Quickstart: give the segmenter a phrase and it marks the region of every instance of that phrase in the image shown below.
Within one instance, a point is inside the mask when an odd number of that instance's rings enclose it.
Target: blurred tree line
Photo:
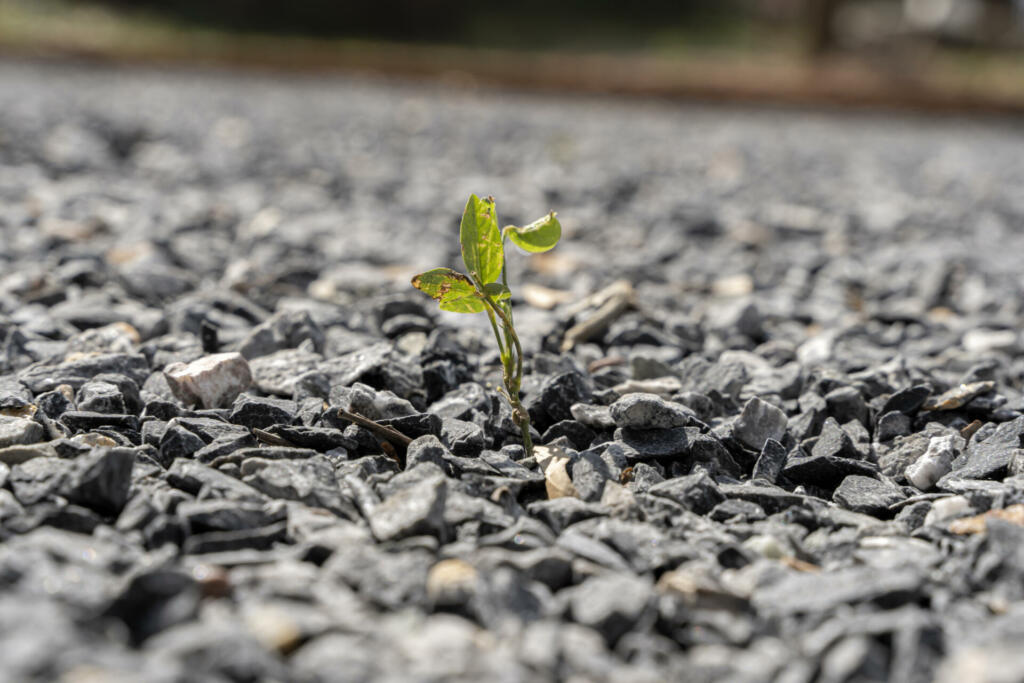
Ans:
[[[419,41],[485,42],[489,32],[496,41],[507,41],[511,37],[501,35],[509,29],[548,36],[556,29],[565,34],[596,23],[614,24],[624,32],[682,24],[689,25],[700,24],[713,30],[735,21],[754,4],[749,0],[631,0],[626,7],[621,0],[518,0],[514,2],[496,2],[485,0],[104,0],[99,1],[116,9],[143,10],[187,23],[244,31],[306,35],[320,37],[362,37]],[[795,0],[780,0],[784,5]]]
[[[1024,44],[1024,0],[629,0],[518,0],[514,2],[487,0],[76,0],[102,3],[117,10],[140,11],[186,24],[234,31],[299,35],[324,38],[355,38],[510,47],[644,47],[674,43],[737,46],[743,43],[760,45],[789,37],[792,44],[800,44],[811,54],[820,56],[838,49],[874,50],[880,44],[890,45],[923,40],[947,44],[1021,48]]]

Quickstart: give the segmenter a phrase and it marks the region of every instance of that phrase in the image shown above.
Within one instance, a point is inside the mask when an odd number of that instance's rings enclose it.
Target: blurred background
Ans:
[[[632,0],[627,6],[616,0],[487,2],[478,0],[292,0],[0,0],[0,55],[132,61],[195,62],[310,70],[339,69],[531,87],[716,98],[1024,111],[1024,0]]]

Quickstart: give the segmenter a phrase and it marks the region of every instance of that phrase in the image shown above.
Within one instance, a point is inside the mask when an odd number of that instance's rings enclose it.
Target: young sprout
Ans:
[[[532,455],[533,449],[528,412],[522,406],[519,396],[523,374],[523,355],[521,343],[514,327],[507,277],[504,246],[505,238],[528,252],[544,252],[554,247],[560,239],[561,227],[554,212],[523,227],[508,226],[499,231],[493,196],[482,200],[472,194],[465,207],[460,227],[460,239],[462,256],[468,275],[442,266],[414,276],[412,285],[437,300],[441,310],[459,313],[486,312],[499,349],[503,370],[503,389],[498,389],[511,405],[515,424],[519,427],[527,455]]]

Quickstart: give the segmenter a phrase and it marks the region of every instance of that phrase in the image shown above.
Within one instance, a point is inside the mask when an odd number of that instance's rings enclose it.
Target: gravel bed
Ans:
[[[0,548],[0,681],[787,681],[1007,681],[1024,679],[1024,303],[1024,133],[1008,124],[556,97],[343,79],[97,69],[0,63]],[[501,366],[484,317],[443,314],[408,282],[418,270],[458,263],[457,223],[468,194],[495,195],[502,223],[517,223],[556,209],[566,231],[549,254],[510,257],[510,281],[527,359],[523,393],[541,449],[526,458],[506,404],[496,395]],[[413,441],[385,437],[382,424]]]

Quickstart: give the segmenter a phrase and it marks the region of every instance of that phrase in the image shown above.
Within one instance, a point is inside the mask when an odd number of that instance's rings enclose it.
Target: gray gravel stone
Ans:
[[[760,451],[769,438],[781,442],[786,432],[787,420],[785,413],[775,406],[755,397],[747,401],[740,415],[733,425],[733,433],[738,440],[746,446],[756,451]]]
[[[676,477],[654,485],[648,489],[648,493],[668,498],[680,504],[687,509],[700,514],[706,513],[723,501],[725,497],[710,476],[702,471],[682,477]]]
[[[372,511],[368,521],[375,537],[381,541],[392,540],[418,534],[431,534],[443,540],[447,538],[448,531],[444,518],[444,511],[447,494],[447,483],[444,477],[433,477],[392,495]]]
[[[624,428],[620,428],[615,431],[615,440],[623,444],[634,453],[636,458],[653,458],[676,457],[682,456],[688,453],[689,445],[689,437],[686,428],[681,427],[672,429],[645,429],[641,430]]]
[[[240,470],[243,482],[271,497],[302,502],[311,506],[324,508],[339,515],[353,517],[354,509],[342,493],[330,461],[322,455],[313,455],[301,460],[270,460],[260,457],[250,457],[242,462]],[[264,449],[255,449],[257,454]]]
[[[785,466],[788,454],[787,449],[775,439],[766,439],[757,459],[751,476],[751,480],[760,480],[774,484]]]
[[[825,420],[821,433],[811,451],[811,456],[822,457],[845,458],[859,459],[860,455],[848,433],[844,430],[834,418],[830,417]]]
[[[850,475],[845,478],[833,494],[833,500],[844,507],[853,511],[883,517],[891,517],[892,513],[889,508],[907,498],[900,489],[890,482],[857,475]]]
[[[684,406],[667,401],[655,394],[633,393],[621,398],[610,406],[610,415],[616,426],[621,428],[640,429],[668,429],[685,426],[694,414]]]
[[[0,449],[14,445],[32,444],[43,440],[45,433],[44,428],[38,423],[29,419],[18,417],[11,417],[0,415]]]
[[[635,628],[643,621],[652,619],[653,588],[649,581],[638,577],[619,574],[607,574],[589,579],[574,590],[570,599],[570,609],[573,620],[596,630],[612,645],[627,632]]]

